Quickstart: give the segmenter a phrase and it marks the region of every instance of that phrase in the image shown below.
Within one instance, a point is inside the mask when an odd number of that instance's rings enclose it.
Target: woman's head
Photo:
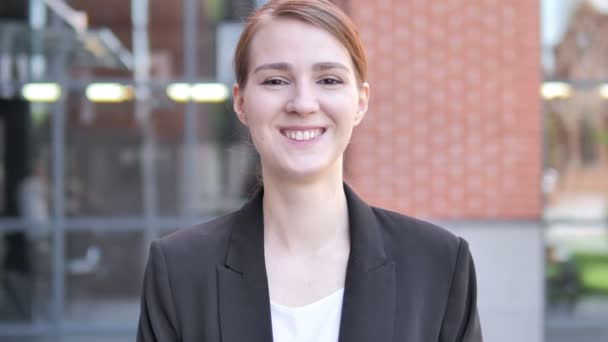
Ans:
[[[252,39],[262,26],[269,24],[275,19],[292,19],[300,21],[324,30],[338,40],[349,51],[357,78],[361,85],[367,78],[367,60],[357,29],[347,15],[329,1],[323,0],[271,0],[249,17],[237,45],[234,58],[234,67],[237,83],[242,89],[246,85],[250,71],[250,48]]]
[[[235,67],[237,74],[237,83],[233,86],[234,108],[240,121],[249,128],[252,140],[261,158],[263,175],[266,179],[269,174],[298,181],[316,179],[328,175],[341,176],[343,153],[350,140],[353,128],[358,124],[366,113],[370,87],[365,81],[365,59],[361,45],[353,25],[345,15],[329,3],[321,0],[286,0],[270,2],[252,15],[242,35],[235,55]]]

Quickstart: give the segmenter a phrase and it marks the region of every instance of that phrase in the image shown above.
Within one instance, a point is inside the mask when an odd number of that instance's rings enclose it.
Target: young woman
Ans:
[[[370,88],[366,81],[366,60],[357,31],[347,16],[328,1],[318,0],[271,1],[249,18],[238,44],[234,60],[237,83],[233,86],[234,108],[241,122],[247,126],[261,159],[263,187],[244,207],[232,214],[193,228],[176,232],[153,243],[144,282],[138,341],[231,342],[296,342],[482,341],[476,305],[476,283],[473,262],[466,242],[438,227],[399,214],[368,206],[343,181],[343,155],[353,129],[363,118],[367,110]]]

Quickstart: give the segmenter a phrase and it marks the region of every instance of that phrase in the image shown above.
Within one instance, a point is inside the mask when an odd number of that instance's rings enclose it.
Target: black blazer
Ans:
[[[434,225],[392,212],[368,206],[345,184],[349,216],[351,250],[347,266],[339,342],[432,342],[477,342],[482,340],[476,304],[476,281],[474,267],[467,243],[462,239]],[[264,258],[262,196],[261,190],[241,210],[207,223],[174,233],[152,243],[144,281],[137,342],[272,342],[270,304]]]

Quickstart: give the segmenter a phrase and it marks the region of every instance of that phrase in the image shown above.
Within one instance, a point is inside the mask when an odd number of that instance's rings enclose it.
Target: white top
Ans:
[[[294,308],[276,304],[271,302],[271,314],[273,337],[273,342],[337,342],[338,340],[344,289],[342,288],[327,296],[313,303],[303,306]]]

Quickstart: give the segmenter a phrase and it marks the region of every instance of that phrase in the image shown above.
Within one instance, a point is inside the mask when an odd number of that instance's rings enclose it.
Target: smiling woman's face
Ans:
[[[233,88],[235,110],[239,118],[249,129],[255,146],[261,157],[264,176],[270,173],[276,177],[304,180],[320,177],[332,172],[341,172],[343,153],[350,139],[352,130],[362,119],[367,109],[368,95],[369,90],[367,84],[359,84],[349,52],[334,36],[319,28],[294,19],[271,19],[262,26],[251,41],[249,54],[250,62],[247,83]]]

